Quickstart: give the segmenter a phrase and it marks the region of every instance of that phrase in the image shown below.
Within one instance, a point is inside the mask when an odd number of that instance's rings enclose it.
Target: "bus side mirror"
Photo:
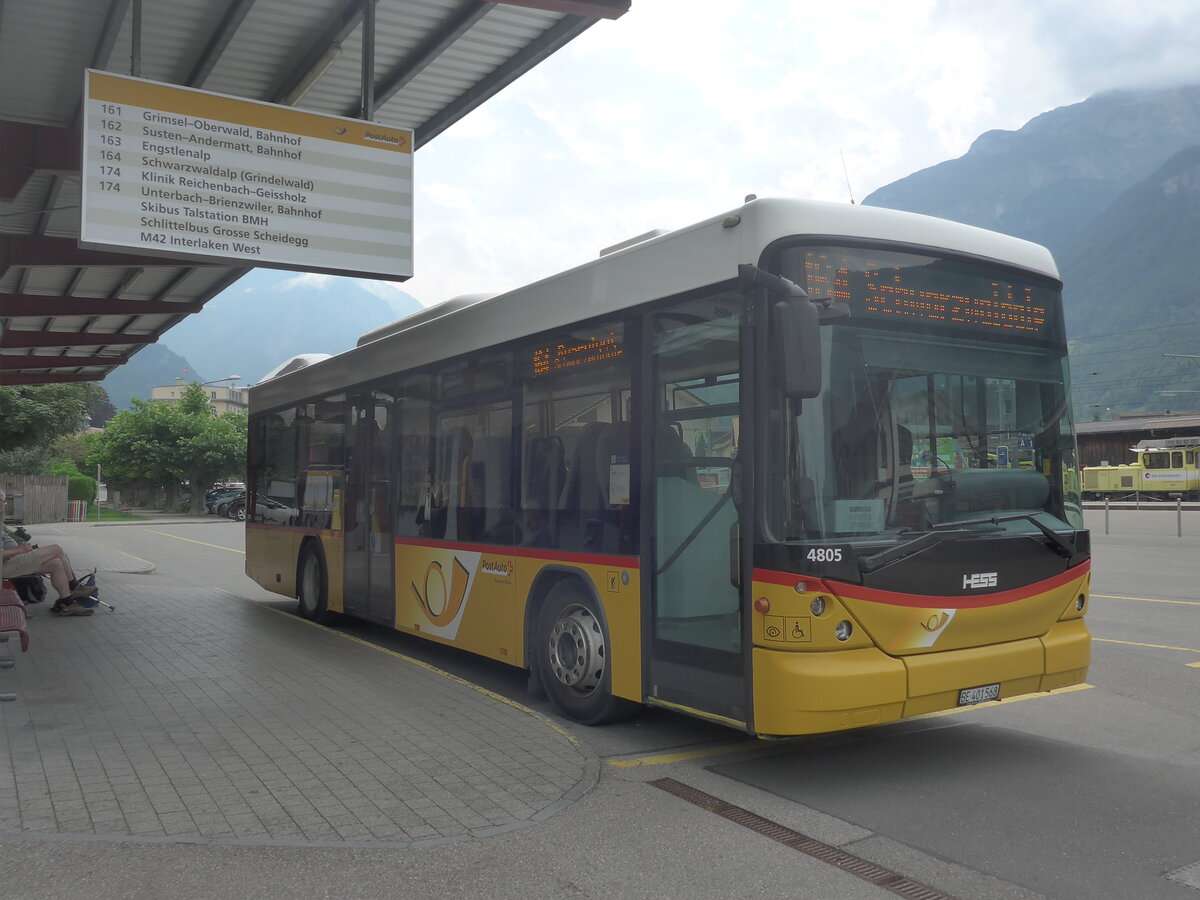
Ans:
[[[787,396],[793,399],[815,398],[820,394],[822,386],[822,363],[819,310],[808,297],[779,300],[771,307],[771,329],[772,353],[781,385]]]

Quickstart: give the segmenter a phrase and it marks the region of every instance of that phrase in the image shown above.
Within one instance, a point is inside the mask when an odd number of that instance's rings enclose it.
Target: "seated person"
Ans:
[[[553,540],[551,532],[546,520],[546,510],[534,507],[529,507],[524,510],[521,546],[532,547],[553,547]]]
[[[95,587],[77,587],[78,581],[66,552],[58,545],[36,548],[30,543],[21,544],[8,535],[6,531],[0,530],[0,542],[3,546],[3,558],[2,569],[3,577],[8,579],[34,575],[49,575],[52,584],[59,596],[51,612],[74,615],[91,615],[95,610],[73,603],[76,597],[82,598],[95,594]],[[5,493],[0,490],[0,510],[6,499]]]

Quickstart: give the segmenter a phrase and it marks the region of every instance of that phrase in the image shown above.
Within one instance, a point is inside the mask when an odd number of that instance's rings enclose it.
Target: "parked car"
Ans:
[[[245,495],[235,498],[229,502],[225,509],[224,515],[229,518],[238,521],[244,521],[245,517]]]
[[[244,508],[245,494],[245,489],[232,492],[218,499],[213,506],[214,513],[219,516],[223,516],[230,517],[229,514],[230,507],[235,503],[240,503]]]
[[[270,498],[258,497],[256,501],[255,512],[255,521],[284,525],[293,524],[298,514],[298,510]]]
[[[227,500],[237,494],[244,494],[244,488],[214,488],[205,493],[205,503],[207,512],[211,514],[219,514],[216,509],[217,504],[222,501]]]

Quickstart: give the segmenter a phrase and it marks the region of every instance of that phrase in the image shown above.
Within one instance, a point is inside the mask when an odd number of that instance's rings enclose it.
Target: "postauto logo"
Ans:
[[[509,559],[494,559],[484,558],[481,564],[481,571],[484,573],[507,578],[512,576],[514,569],[513,561]]]

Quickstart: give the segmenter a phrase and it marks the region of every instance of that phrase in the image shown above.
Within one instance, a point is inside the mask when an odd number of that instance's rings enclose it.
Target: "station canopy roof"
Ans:
[[[374,122],[413,130],[417,149],[601,19],[618,17],[630,7],[627,0],[119,0],[0,0],[0,293],[0,385],[98,381],[241,277],[249,269],[79,248],[82,99],[86,67],[129,75],[136,47],[139,77],[332,115],[360,117],[365,3],[374,2]]]

